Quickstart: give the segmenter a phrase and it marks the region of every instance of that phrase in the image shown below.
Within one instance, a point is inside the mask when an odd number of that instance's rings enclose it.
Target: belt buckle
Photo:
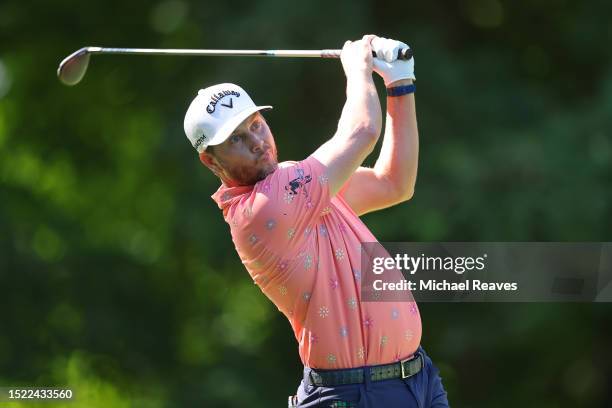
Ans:
[[[400,361],[401,374],[401,378],[404,379],[408,377],[409,376],[405,374],[404,363],[405,362],[409,361],[411,359],[406,359],[408,360]]]
[[[404,363],[408,362],[415,359],[416,358],[420,357],[421,359],[421,371],[424,367],[424,362],[422,357],[419,353],[415,353],[412,357],[402,361],[400,361],[401,375],[401,379],[405,379],[415,374],[406,374],[405,372]]]

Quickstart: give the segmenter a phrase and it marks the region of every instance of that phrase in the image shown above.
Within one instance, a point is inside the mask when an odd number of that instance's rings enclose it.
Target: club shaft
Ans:
[[[112,54],[132,54],[165,55],[205,56],[248,56],[271,57],[309,57],[313,58],[328,57],[330,58],[339,57],[341,50],[236,50],[214,49],[159,49],[137,48],[118,48],[96,47],[87,47],[87,52],[93,54],[97,53]]]
[[[134,54],[165,55],[204,56],[245,56],[268,57],[295,57],[318,58],[340,58],[341,49],[305,50],[236,50],[214,49],[159,49],[137,48],[118,48],[96,47],[87,47],[85,51],[89,53],[120,54]],[[409,59],[411,56],[411,50],[407,50],[399,59]]]

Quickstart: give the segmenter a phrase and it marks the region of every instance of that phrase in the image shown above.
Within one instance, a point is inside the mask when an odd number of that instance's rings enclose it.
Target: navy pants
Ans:
[[[399,378],[374,382],[370,381],[369,367],[364,367],[366,382],[359,384],[353,384],[331,387],[315,386],[308,381],[310,368],[304,367],[304,377],[297,391],[297,407],[304,408],[318,407],[333,408],[346,407],[375,408],[379,407],[390,408],[439,408],[448,407],[447,395],[442,385],[438,370],[420,346],[417,351],[424,359],[424,367],[417,375],[404,379]]]

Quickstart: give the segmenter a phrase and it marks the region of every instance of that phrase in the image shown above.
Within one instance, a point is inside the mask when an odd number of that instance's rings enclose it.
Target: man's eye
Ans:
[[[241,137],[240,136],[239,134],[235,134],[230,137],[230,141],[233,143],[235,143],[239,142]]]
[[[261,125],[262,124],[258,121],[256,121],[252,123],[251,128],[252,130],[256,130],[260,129]]]

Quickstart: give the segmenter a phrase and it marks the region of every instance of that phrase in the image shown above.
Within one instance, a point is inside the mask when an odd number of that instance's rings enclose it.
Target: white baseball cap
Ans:
[[[197,95],[191,103],[186,113],[184,121],[184,130],[193,147],[201,154],[209,145],[217,145],[223,143],[242,122],[252,114],[262,109],[272,109],[272,106],[256,106],[244,89],[237,85],[229,83],[223,83],[199,90]]]

